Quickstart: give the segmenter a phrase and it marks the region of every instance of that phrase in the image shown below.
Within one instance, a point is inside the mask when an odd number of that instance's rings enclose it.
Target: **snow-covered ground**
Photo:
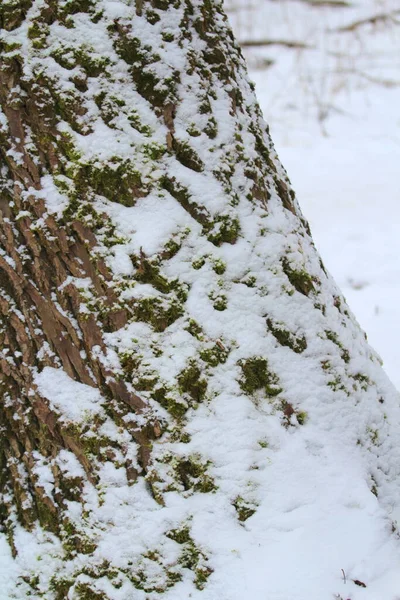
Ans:
[[[257,94],[279,155],[288,172],[303,211],[310,223],[314,239],[326,265],[335,278],[371,343],[383,359],[385,368],[395,385],[400,388],[400,206],[400,52],[400,35],[399,14],[384,18],[400,8],[397,2],[367,0],[352,8],[314,8],[301,1],[268,2],[236,0],[227,4],[236,8],[229,16],[240,40],[286,40],[303,42],[316,47],[310,50],[290,49],[277,45],[245,49]],[[374,16],[381,16],[375,23],[358,26],[354,32],[341,32],[333,37],[328,31]],[[265,67],[273,59],[274,66]]]

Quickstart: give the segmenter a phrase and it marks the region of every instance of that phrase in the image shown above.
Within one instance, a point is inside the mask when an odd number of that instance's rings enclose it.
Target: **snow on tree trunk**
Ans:
[[[6,598],[150,600],[154,598],[228,600],[331,597],[341,586],[340,569],[354,569],[353,578],[378,577],[400,554],[389,524],[399,500],[399,399],[316,252],[286,175],[277,157],[219,0],[4,0],[0,7],[0,211],[1,352],[0,549],[7,568]],[[350,593],[359,593],[349,577]]]

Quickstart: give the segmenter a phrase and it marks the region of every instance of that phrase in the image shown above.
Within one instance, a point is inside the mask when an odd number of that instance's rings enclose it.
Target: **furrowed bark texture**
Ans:
[[[226,454],[234,448],[229,432],[265,449],[259,427],[268,435],[268,423],[275,422],[287,436],[312,419],[311,395],[326,404],[327,423],[340,407],[352,405],[359,427],[358,445],[371,454],[370,485],[375,494],[393,476],[391,462],[383,474],[379,460],[379,445],[371,432],[385,426],[382,405],[392,393],[378,364],[317,255],[284,170],[280,166],[245,71],[245,67],[218,1],[198,0],[115,2],[104,0],[8,0],[0,5],[0,250],[1,318],[0,481],[2,530],[21,569],[12,598],[153,598],[170,594],[184,584],[205,599],[214,576],[213,549],[206,548],[196,530],[195,498],[220,498],[221,509],[242,524],[256,512],[260,500],[242,486],[253,465],[245,453],[240,460],[244,476],[229,486],[203,434],[215,427],[216,437],[227,431]],[[247,403],[262,425],[233,427],[224,394]],[[168,498],[180,497],[183,504],[168,510]],[[23,548],[30,539],[29,557]]]

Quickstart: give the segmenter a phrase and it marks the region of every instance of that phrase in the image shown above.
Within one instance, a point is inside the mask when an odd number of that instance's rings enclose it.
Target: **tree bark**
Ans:
[[[226,436],[226,454],[232,452],[233,417],[226,400],[244,403],[265,429],[265,436],[277,423],[286,437],[303,430],[322,406],[327,432],[334,414],[349,411],[348,420],[339,418],[357,452],[364,453],[373,493],[398,483],[398,465],[384,415],[390,405],[397,420],[397,397],[316,252],[285,172],[280,165],[248,79],[242,55],[234,40],[218,0],[112,2],[89,0],[12,0],[0,6],[1,46],[0,81],[0,154],[1,410],[0,484],[2,529],[21,571],[12,597],[85,598],[151,598],[170,593],[184,581],[194,590],[207,590],[216,569],[212,554],[196,536],[196,498],[219,497],[223,513],[230,510],[239,523],[249,520],[260,502],[247,498],[240,481],[228,486],[205,435]],[[251,447],[259,441],[260,427],[249,428],[246,416],[241,434]],[[370,428],[383,432],[379,444],[371,443]],[[244,451],[239,467],[248,473],[252,467]],[[393,456],[382,469],[381,454]]]

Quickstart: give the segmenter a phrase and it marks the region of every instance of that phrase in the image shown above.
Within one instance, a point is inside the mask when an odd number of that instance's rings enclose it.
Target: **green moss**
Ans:
[[[227,215],[222,215],[217,217],[212,224],[207,226],[207,229],[210,230],[206,238],[215,245],[219,246],[223,243],[235,244],[238,238],[240,231],[240,224],[238,218]]]
[[[153,0],[153,4],[154,8],[162,10],[168,10],[168,8],[172,5],[170,4],[174,4],[171,0]],[[175,2],[175,3],[176,6],[177,2]]]
[[[315,302],[314,305],[314,307],[322,312],[323,316],[326,316],[326,305],[322,303],[318,302]]]
[[[202,114],[208,114],[212,112],[212,110],[210,102],[208,98],[206,97],[201,103],[199,106],[199,113]]]
[[[270,153],[268,148],[265,143],[264,138],[261,132],[255,123],[251,123],[249,129],[255,138],[255,148],[256,150],[271,169],[272,172],[276,172],[276,168],[270,157]]]
[[[175,238],[171,238],[165,245],[162,252],[162,259],[165,260],[169,260],[175,256],[178,253],[182,246],[182,241],[179,239]]]
[[[278,382],[278,377],[269,370],[267,360],[261,357],[254,357],[246,360],[242,360],[238,363],[242,371],[242,376],[239,382],[240,386],[245,393],[252,394],[259,390],[264,389],[268,395],[273,396],[278,395],[282,390],[277,386]]]
[[[221,259],[215,259],[213,262],[213,268],[214,272],[220,275],[224,274],[226,270],[226,263]]]
[[[150,9],[146,11],[146,19],[150,24],[154,25],[159,22],[161,18],[158,13]]]
[[[86,555],[93,554],[95,551],[97,546],[95,542],[89,538],[86,534],[81,531],[68,519],[65,519],[61,525],[61,538],[63,547],[69,556],[71,556],[77,553],[81,553]]]
[[[5,29],[6,31],[10,31],[18,27],[22,22],[27,12],[32,4],[33,0],[9,0],[9,2],[0,2],[0,29]]]
[[[57,141],[57,145],[59,149],[66,158],[71,162],[78,163],[82,156],[81,152],[77,148],[75,144],[74,139],[72,135],[66,132],[63,132],[59,134]]]
[[[108,216],[104,214],[99,214],[91,203],[77,197],[74,193],[70,193],[70,201],[63,213],[63,218],[64,222],[72,219],[83,222],[86,226],[91,228],[94,233],[99,234],[103,229],[105,234],[107,232],[106,243],[109,247],[114,239],[113,236],[114,228],[110,222]],[[99,309],[100,301],[99,298],[97,309]],[[81,300],[85,301],[84,296]],[[95,309],[94,304],[91,308]]]
[[[150,284],[159,291],[166,294],[170,292],[172,284],[160,273],[160,267],[158,263],[154,261],[150,261],[143,253],[139,256],[131,256],[132,262],[136,269],[135,278],[139,282]]]
[[[91,17],[91,21],[96,24],[102,19],[104,15],[104,11],[100,9],[99,11],[93,13]]]
[[[81,96],[75,88],[60,88],[58,80],[55,76],[45,76],[42,71],[35,75],[37,85],[44,90],[41,95],[40,102],[40,108],[43,112],[44,119],[54,122],[55,115],[69,124],[73,130],[85,136],[92,131],[88,120],[84,118],[87,112]],[[61,154],[60,159],[64,159]]]
[[[207,125],[204,129],[204,133],[211,139],[215,139],[217,137],[218,133],[218,125],[216,119],[212,116],[208,121]]]
[[[228,299],[227,298],[224,294],[220,294],[216,296],[212,293],[210,297],[213,301],[213,308],[218,311],[221,312],[225,311],[227,307],[228,303]]]
[[[141,176],[133,167],[130,161],[123,161],[116,156],[114,162],[106,163],[102,163],[100,167],[95,163],[83,165],[79,165],[77,170],[72,174],[77,190],[87,191],[89,185],[95,194],[101,195],[114,202],[119,203],[125,206],[133,206],[136,202],[137,198],[143,197],[146,193],[142,183]]]
[[[210,567],[200,567],[195,570],[195,576],[194,583],[196,587],[199,591],[204,589],[209,578],[213,571]]]
[[[36,508],[40,524],[45,529],[57,534],[59,531],[58,515],[57,511],[55,507],[52,508],[42,500],[37,493],[35,497],[36,504]]]
[[[183,432],[181,428],[172,432],[171,440],[176,441],[181,443],[188,444],[189,444],[191,440],[191,436],[188,432],[184,431]]]
[[[101,113],[101,116],[104,122],[111,128],[115,127],[112,122],[117,116],[121,114],[121,109],[125,106],[125,102],[120,100],[113,96],[109,96],[103,91],[96,95],[94,99]]]
[[[171,491],[184,492],[189,495],[195,492],[206,493],[211,493],[217,489],[213,479],[208,473],[208,469],[211,464],[210,461],[205,462],[199,455],[191,455],[187,457],[180,457],[175,454],[167,453],[156,459],[151,468],[146,475],[146,479],[150,486],[155,499],[159,504],[164,505],[164,494]]]
[[[36,49],[44,49],[47,45],[47,37],[49,33],[49,27],[45,23],[41,21],[35,20],[31,24],[28,30],[28,37],[32,42],[32,46]]]
[[[205,265],[206,261],[207,255],[206,255],[192,261],[192,265],[193,269],[198,270],[199,270]]]
[[[175,153],[177,160],[186,167],[194,171],[198,172],[202,172],[204,169],[204,165],[203,163],[193,148],[186,142],[180,141],[175,138],[173,140],[172,147]]]
[[[177,572],[176,570],[170,569],[167,572],[167,587],[173,587],[174,585],[182,580],[182,576],[181,573]]]
[[[133,383],[134,387],[137,391],[152,391],[155,386],[156,385],[158,380],[156,377],[152,377],[151,375],[147,375],[147,376],[136,377],[133,379]]]
[[[233,505],[237,513],[238,519],[239,521],[243,522],[250,518],[256,512],[256,508],[254,504],[246,501],[240,496],[239,496],[234,500]]]
[[[207,557],[201,549],[197,546],[192,538],[189,538],[187,542],[185,542],[179,561],[182,567],[190,570],[195,574],[194,583],[197,589],[203,590],[209,578],[213,571],[208,565]]]
[[[165,564],[165,559],[158,550],[151,550],[142,555],[135,567],[130,569],[123,569],[123,571],[136,588],[143,591],[147,594],[163,594],[169,588],[173,586],[182,579],[180,569],[175,565],[168,567]],[[162,571],[162,579],[158,576],[154,577],[154,567],[151,563],[157,563],[156,573]],[[146,599],[149,598],[146,594]]]
[[[374,476],[372,475],[370,476],[371,480],[371,491],[377,498],[378,496],[378,485],[376,480]]]
[[[197,340],[202,341],[204,337],[204,333],[201,327],[194,319],[190,319],[189,322],[188,326],[184,328],[191,334],[191,335],[197,339]]]
[[[204,349],[200,351],[200,356],[202,360],[212,367],[216,367],[220,364],[225,363],[229,354],[227,350],[222,347],[218,344],[216,344],[209,348]]]
[[[168,538],[169,538],[175,541],[179,544],[182,544],[187,543],[191,541],[190,531],[189,527],[187,525],[183,526],[182,526],[178,529],[171,530],[166,534]]]
[[[378,445],[379,439],[379,433],[378,429],[367,428],[367,432],[370,438],[372,444],[377,445]]]
[[[145,298],[138,301],[135,307],[135,313],[137,320],[146,322],[152,325],[155,330],[159,332],[163,331],[183,315],[183,308],[177,300],[173,298],[164,301],[157,297],[153,297],[151,298]]]
[[[173,42],[175,38],[174,34],[170,32],[162,32],[162,37],[163,41],[168,43],[169,42]]]
[[[277,385],[273,383],[266,386],[265,389],[266,395],[269,397],[274,397],[280,394],[283,390]]]
[[[166,146],[159,143],[154,142],[150,144],[146,144],[141,148],[144,154],[149,160],[154,161],[158,161],[166,154],[167,150]]]
[[[68,178],[62,175],[54,175],[53,178],[55,184],[60,191],[61,192],[67,195],[69,195],[69,193],[73,191],[74,186],[72,181]]]
[[[69,592],[74,584],[74,578],[69,578],[60,576],[57,574],[51,577],[50,584],[50,590],[55,593],[54,600],[65,600],[68,596]]]
[[[299,425],[303,425],[306,423],[308,416],[307,412],[303,411],[301,411],[296,413],[296,417],[299,424]]]
[[[102,236],[102,242],[106,248],[112,248],[113,246],[120,245],[124,245],[128,243],[129,239],[121,236],[115,235],[115,229],[112,227],[111,229],[107,229],[104,236]]]
[[[332,390],[336,392],[338,391],[342,391],[349,395],[349,393],[346,387],[342,382],[340,375],[336,375],[333,379],[329,380],[327,384]]]
[[[201,132],[198,128],[194,123],[193,123],[188,126],[187,131],[191,137],[197,137],[201,136]]]
[[[138,113],[134,108],[129,114],[128,116],[128,120],[134,129],[146,136],[149,137],[151,136],[153,132],[151,127],[149,125],[143,124],[142,120]]]
[[[22,46],[21,42],[16,41],[12,40],[2,40],[0,44],[0,51],[5,54],[8,53],[13,53],[20,50]]]
[[[202,225],[207,227],[209,223],[209,215],[205,209],[194,202],[187,188],[183,186],[174,178],[163,177],[161,181],[161,186],[170,193],[195,220]]]
[[[176,91],[176,85],[180,79],[180,72],[174,72],[174,77],[166,77],[163,79],[159,79],[155,69],[153,72],[151,65],[143,68],[143,63],[140,63],[134,66],[131,71],[133,80],[135,81],[137,91],[155,107],[163,107],[169,102],[173,102]],[[154,62],[158,62],[156,59]]]
[[[242,282],[243,284],[250,288],[255,288],[257,280],[255,276],[249,276],[244,280]]]
[[[79,582],[81,583],[76,584],[74,590],[74,594],[78,600],[108,600],[108,596],[104,593],[97,590],[93,588],[91,584],[87,583],[83,583]]]
[[[146,53],[142,47],[140,39],[135,37],[128,37],[128,35],[122,32],[117,22],[112,25],[108,25],[109,32],[114,35],[114,47],[117,53],[128,65],[132,65],[136,62],[144,61],[144,65],[151,61],[149,58],[144,58]]]
[[[132,375],[137,372],[138,368],[139,368],[141,356],[137,354],[132,350],[121,352],[118,354],[121,366],[127,375]]]
[[[188,366],[180,373],[177,379],[180,391],[189,395],[195,402],[200,402],[204,399],[207,389],[207,381],[202,376],[202,372],[198,365],[193,361],[191,361]]]
[[[326,330],[325,332],[326,338],[332,342],[340,348],[341,352],[341,357],[344,362],[349,363],[350,359],[350,354],[349,352],[340,341],[336,333],[330,330]]]
[[[269,329],[277,341],[283,346],[291,348],[294,352],[298,353],[302,353],[307,347],[307,343],[306,339],[304,335],[300,337],[296,336],[286,329],[280,324],[274,324],[271,319],[267,319],[267,324]]]
[[[28,584],[31,589],[35,591],[35,592],[40,595],[37,597],[42,597],[42,595],[40,592],[39,586],[40,582],[40,578],[39,575],[33,575],[31,576],[22,576],[22,579]],[[29,591],[28,593],[29,597],[31,595]]]
[[[212,478],[207,473],[208,466],[212,463],[208,462],[204,462],[196,455],[188,457],[187,459],[179,459],[175,468],[178,475],[185,490],[192,490],[207,493],[214,491],[216,488]]]
[[[315,292],[315,288],[314,284],[313,279],[305,270],[297,270],[292,268],[287,258],[283,258],[281,262],[283,270],[290,282],[297,291],[306,296],[308,296],[313,292]]]
[[[194,571],[198,564],[199,563],[201,551],[198,549],[192,539],[190,539],[187,546],[184,549],[179,560],[180,564],[184,567]]]
[[[153,468],[147,472],[146,477],[145,475],[146,482],[154,500],[161,506],[165,506],[162,482],[159,477],[157,471]]]
[[[72,15],[81,12],[87,13],[93,8],[93,4],[94,0],[66,0],[60,8],[60,16]]]
[[[185,303],[188,298],[190,288],[189,284],[188,284],[184,282],[182,283],[177,280],[174,280],[174,284],[175,288],[174,292],[176,296],[180,302]]]
[[[65,500],[70,501],[80,501],[82,495],[83,485],[83,481],[82,477],[73,477],[66,473],[65,473],[60,476],[58,485],[62,493]]]
[[[63,68],[72,69],[79,66],[83,69],[88,77],[97,77],[101,74],[106,72],[108,67],[111,63],[110,59],[97,54],[94,48],[86,44],[83,44],[78,47],[74,46],[70,47],[61,46],[52,51],[51,55]]]
[[[163,386],[153,389],[151,396],[156,401],[164,408],[176,419],[180,420],[184,416],[188,409],[188,404],[184,401],[175,399],[173,395],[170,390]]]
[[[355,381],[359,383],[360,386],[363,391],[367,391],[369,386],[373,385],[373,383],[370,378],[366,375],[361,373],[357,373],[357,374],[351,376]]]
[[[103,435],[99,433],[98,429],[104,423],[104,418],[95,417],[86,423],[67,423],[64,427],[65,434],[72,438],[78,447],[82,449],[83,454],[91,461],[93,457],[100,458],[102,450],[113,444],[113,442]]]

